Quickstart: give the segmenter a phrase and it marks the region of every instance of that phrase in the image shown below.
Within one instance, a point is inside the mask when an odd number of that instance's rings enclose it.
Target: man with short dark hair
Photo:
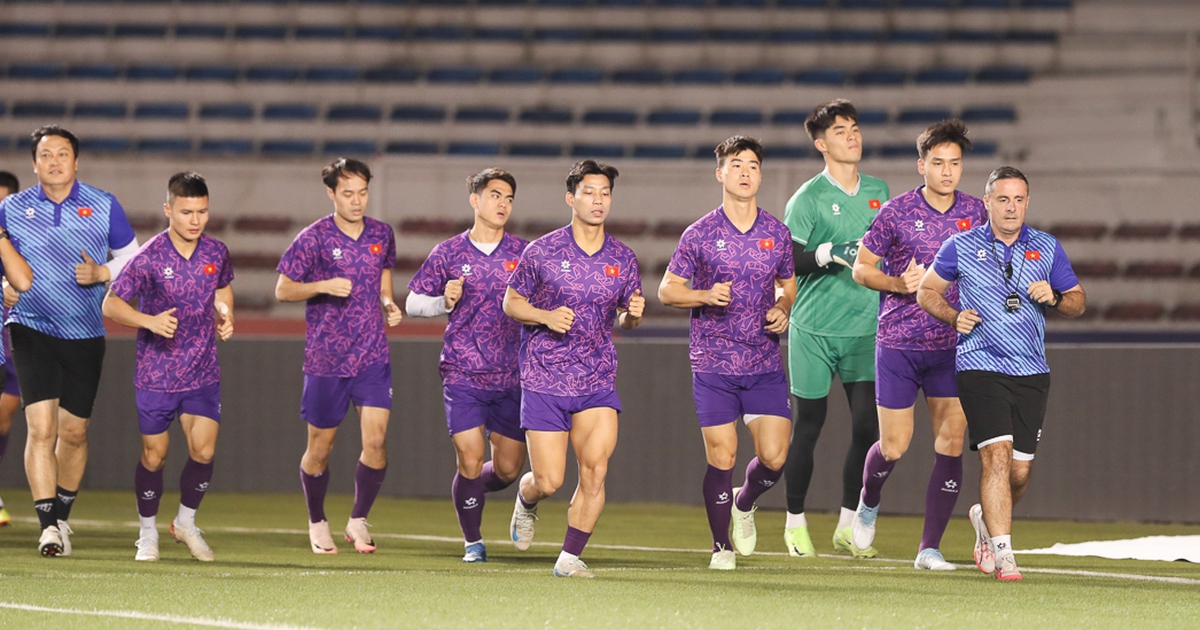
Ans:
[[[410,283],[406,306],[409,316],[426,317],[450,315],[440,360],[447,423],[456,454],[457,471],[450,490],[465,544],[464,563],[487,562],[487,555],[480,529],[486,494],[505,489],[515,481],[526,461],[525,435],[520,426],[520,383],[517,355],[521,326],[503,313],[503,300],[509,278],[528,242],[505,231],[515,200],[516,179],[503,169],[488,168],[467,178],[469,197],[475,220],[472,228],[435,246]],[[491,445],[492,459],[485,462],[487,444]]]
[[[1059,242],[1051,235],[1024,225],[1030,195],[1027,177],[1017,169],[1006,165],[992,172],[986,184],[984,199],[989,222],[954,235],[944,242],[918,288],[918,303],[927,313],[958,330],[956,366],[958,394],[966,416],[971,448],[981,453],[981,504],[973,505],[968,515],[976,532],[974,556],[979,569],[1003,581],[1022,580],[1011,545],[1012,508],[1027,490],[1032,462],[1041,437],[1050,384],[1044,344],[1046,316],[1049,309],[1071,319],[1084,313],[1087,299]],[[945,295],[956,280],[961,309],[951,304]]]
[[[44,557],[72,554],[68,519],[85,469],[88,452],[87,431],[101,375],[105,345],[101,306],[106,292],[105,285],[137,250],[137,240],[123,208],[113,195],[77,180],[79,140],[70,132],[52,124],[38,129],[32,133],[31,153],[39,184],[6,199],[0,209],[0,227],[11,233],[14,246],[26,254],[37,281],[19,300],[11,287],[5,290],[5,304],[11,307],[7,318],[28,427],[25,464],[41,529],[39,551]]]
[[[877,416],[874,404],[874,359],[878,301],[874,293],[854,282],[851,271],[860,240],[884,201],[890,197],[885,181],[859,173],[858,166],[862,156],[862,135],[858,126],[858,112],[850,102],[840,99],[816,107],[805,123],[806,131],[824,158],[826,170],[802,185],[788,202],[784,221],[792,232],[798,289],[791,315],[789,338],[789,373],[793,397],[794,433],[785,469],[788,505],[784,537],[790,556],[816,557],[804,514],[805,502],[814,464],[814,450],[826,417],[828,396],[834,374],[838,374],[847,396],[852,418],[852,439],[844,462],[841,510],[833,538],[833,549],[867,557],[875,556],[875,549],[855,550],[851,540],[851,523],[859,498],[863,462],[871,445],[878,440]]]
[[[879,416],[880,440],[870,448],[862,474],[863,490],[851,529],[855,548],[864,549],[872,547],[882,488],[899,458],[906,452],[913,434],[914,408],[918,391],[923,389],[933,425],[935,461],[926,492],[924,529],[914,567],[919,569],[954,570],[939,551],[941,538],[951,517],[962,481],[962,443],[966,422],[957,395],[954,346],[957,339],[953,328],[927,315],[916,302],[916,289],[942,242],[953,234],[974,228],[987,221],[983,202],[956,189],[963,173],[963,155],[971,146],[966,127],[960,120],[948,120],[929,126],[917,139],[917,169],[924,179],[924,184],[885,203],[864,237],[853,268],[854,279],[865,287],[881,292],[876,357],[876,403]],[[947,298],[957,305],[957,291],[952,286]]]
[[[567,176],[565,201],[572,210],[572,223],[535,240],[526,247],[509,281],[503,305],[506,314],[524,325],[519,354],[522,393],[521,426],[526,432],[531,471],[522,476],[509,529],[516,548],[526,551],[532,542],[538,502],[553,495],[564,482],[568,443],[573,445],[579,468],[579,481],[568,511],[568,529],[552,574],[557,577],[590,578],[595,577],[580,557],[604,507],[607,466],[617,441],[620,400],[615,387],[618,357],[612,341],[612,326],[617,320],[625,330],[639,325],[644,309],[638,261],[632,250],[605,231],[604,224],[610,210],[617,168],[591,160],[574,163]]]
[[[702,489],[713,541],[710,569],[731,570],[737,568],[735,550],[746,557],[753,553],[757,538],[754,516],[756,499],[773,486],[782,475],[792,428],[787,379],[779,347],[779,335],[785,332],[796,289],[791,241],[787,226],[758,206],[756,194],[761,184],[762,145],[755,139],[734,135],[715,148],[717,159],[716,179],[723,187],[723,204],[686,228],[666,270],[657,295],[664,305],[691,310],[690,351],[696,409],[704,441],[708,466]],[[732,483],[738,443],[737,420],[743,419],[752,436],[756,455],[746,468],[744,485],[734,490]]]
[[[344,535],[358,553],[371,553],[377,548],[367,529],[366,518],[384,480],[387,463],[385,443],[392,398],[390,355],[384,327],[399,325],[403,313],[393,301],[392,270],[395,264],[395,236],[389,224],[365,216],[371,172],[366,163],[341,157],[325,167],[321,175],[334,206],[333,213],[314,222],[299,233],[284,254],[277,269],[280,273],[275,294],[283,302],[306,302],[306,338],[301,416],[307,423],[307,447],[301,461],[300,475],[308,506],[310,547],[314,554],[337,554],[323,507],[329,480],[328,461],[336,432],[352,402],[359,415],[362,429],[362,450],[355,474],[355,501]]]
[[[181,496],[178,514],[170,524],[170,533],[178,541],[186,544],[192,556],[201,561],[213,561],[214,555],[195,523],[195,515],[212,479],[214,451],[221,419],[220,379],[216,339],[226,340],[233,334],[233,271],[227,246],[203,233],[209,219],[209,194],[205,179],[197,173],[179,172],[170,178],[164,212],[169,219],[168,229],[147,241],[112,284],[103,306],[104,314],[117,322],[138,329],[136,385],[136,402],[143,449],[135,474],[135,487],[140,526],[135,561],[157,561],[160,556],[156,518],[163,491],[163,469],[169,445],[168,428],[177,415],[187,440],[188,456],[179,480]],[[136,310],[129,302],[137,300]]]
[[[4,365],[5,373],[3,390],[0,394],[0,461],[2,461],[6,451],[14,413],[20,405],[19,386],[12,358],[11,346],[8,328],[4,326],[2,332],[3,353],[6,358]],[[12,173],[5,171],[0,171],[0,201],[20,190],[18,178]],[[11,522],[11,516],[0,498],[0,526],[5,526]],[[7,308],[3,314],[7,317]]]

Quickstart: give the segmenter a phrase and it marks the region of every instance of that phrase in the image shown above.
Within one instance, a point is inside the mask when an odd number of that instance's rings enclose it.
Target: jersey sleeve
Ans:
[[[0,201],[0,229],[7,230],[7,208],[6,199]]]
[[[789,201],[785,211],[784,223],[788,227],[793,241],[807,247],[812,234],[815,228],[815,217],[809,195],[805,194],[800,194],[795,196]]]
[[[110,283],[109,288],[116,296],[127,302],[142,293],[147,283],[146,265],[144,264],[145,256],[136,254],[125,266],[114,281]]]
[[[959,275],[957,260],[956,235],[948,239],[942,244],[937,253],[933,262],[933,270],[943,279],[949,281],[954,281],[958,279]]]
[[[234,278],[234,271],[229,251],[227,247],[222,247],[221,265],[218,274],[218,288],[224,288],[230,285]]]
[[[872,221],[862,239],[862,244],[872,253],[881,258],[890,250],[894,239],[894,232],[890,222],[891,213],[886,209],[877,214]]]
[[[1073,288],[1079,284],[1077,277],[1061,244],[1056,241],[1054,256],[1049,275],[1049,283],[1053,289],[1061,292]]]
[[[775,278],[784,280],[789,279],[795,276],[795,264],[793,258],[793,250],[795,246],[790,238],[779,238],[776,246],[780,251],[781,255],[777,265]],[[787,236],[786,231],[784,236]]]
[[[444,294],[445,286],[449,279],[445,275],[444,257],[442,253],[443,246],[439,244],[433,248],[430,254],[422,264],[407,286],[411,292],[428,296],[439,296]]]
[[[512,273],[508,282],[508,287],[527,299],[531,298],[539,282],[538,267],[541,257],[537,247],[532,245],[525,249],[520,258],[516,268]]]
[[[626,267],[626,273],[625,284],[619,304],[620,308],[628,308],[630,299],[632,298],[635,292],[642,290],[640,267],[637,259],[635,255],[629,256],[629,263]]]
[[[682,236],[669,261],[667,269],[670,273],[685,279],[692,279],[698,263],[698,253],[694,236],[695,232],[694,228],[689,228]]]
[[[109,225],[108,242],[110,250],[119,250],[129,245],[135,241],[136,236],[123,207],[115,197],[111,197],[111,204],[109,216]]]
[[[383,262],[385,269],[393,269],[396,265],[396,257],[397,259],[395,232],[390,225],[385,224],[386,238],[385,259]]]
[[[307,230],[296,237],[284,253],[276,270],[296,282],[309,282],[314,262],[315,240],[311,235],[311,231]]]

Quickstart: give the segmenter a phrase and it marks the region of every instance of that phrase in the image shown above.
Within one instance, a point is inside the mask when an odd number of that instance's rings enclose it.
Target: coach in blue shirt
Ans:
[[[993,171],[987,182],[984,197],[989,223],[954,235],[943,244],[918,290],[918,302],[925,311],[957,329],[957,375],[959,394],[967,419],[971,448],[980,452],[982,462],[981,503],[972,507],[969,514],[976,531],[975,560],[981,570],[1001,580],[1021,580],[1011,545],[1012,508],[1025,492],[1045,413],[1050,382],[1044,343],[1046,314],[1049,309],[1071,319],[1084,313],[1086,297],[1059,242],[1052,236],[1023,224],[1029,200],[1029,181],[1018,169],[1006,166]],[[945,294],[951,283],[957,281],[962,310],[947,301]]]
[[[101,309],[106,282],[117,275],[124,263],[137,249],[136,238],[123,209],[113,195],[76,180],[79,141],[73,134],[56,126],[45,126],[32,133],[33,165],[39,184],[5,199],[0,205],[0,227],[10,233],[13,245],[32,266],[34,279],[31,287],[17,299],[16,291],[5,290],[5,302],[12,307],[7,318],[28,427],[25,466],[41,527],[39,550],[43,556],[71,554],[69,514],[83,475],[87,457],[87,428],[98,387],[105,348]]]

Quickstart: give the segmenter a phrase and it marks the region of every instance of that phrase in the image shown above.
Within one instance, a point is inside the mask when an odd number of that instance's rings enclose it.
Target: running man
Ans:
[[[934,440],[935,463],[927,486],[924,529],[914,566],[918,569],[954,570],[955,566],[944,559],[938,547],[952,514],[962,482],[962,445],[966,422],[957,394],[954,347],[957,339],[954,329],[926,314],[916,302],[916,288],[942,243],[953,234],[971,229],[987,222],[983,201],[956,190],[963,173],[963,155],[971,146],[966,127],[960,120],[949,120],[929,126],[917,139],[917,168],[925,184],[886,202],[864,237],[853,270],[854,279],[865,287],[881,292],[876,355],[876,398],[881,438],[870,448],[862,475],[863,489],[852,528],[855,549],[868,549],[872,545],[883,486],[899,458],[906,452],[912,438],[917,391],[923,389],[931,416]],[[952,305],[958,306],[957,291],[952,285],[947,296]]]
[[[355,501],[343,536],[360,553],[371,553],[377,548],[367,529],[366,518],[384,480],[387,464],[385,442],[392,398],[390,355],[384,327],[399,325],[403,313],[393,301],[392,272],[396,258],[394,233],[388,224],[365,216],[371,173],[366,163],[341,157],[323,168],[322,177],[335,211],[303,229],[286,250],[277,268],[280,273],[275,294],[283,302],[306,302],[306,338],[301,416],[307,423],[307,447],[301,461],[300,475],[308,506],[310,547],[315,554],[337,553],[323,507],[329,481],[328,460],[339,425],[352,401],[361,421],[362,450],[355,473]]]
[[[709,569],[730,570],[737,568],[735,550],[745,556],[753,554],[757,537],[754,520],[755,500],[782,477],[791,431],[788,385],[779,346],[779,335],[786,331],[796,287],[790,235],[785,224],[757,206],[756,194],[761,184],[762,145],[755,139],[735,135],[718,145],[716,178],[723,186],[723,204],[685,229],[657,293],[663,305],[691,309],[690,348],[695,403],[705,446],[708,466],[702,489],[714,545]],[[737,420],[743,419],[754,441],[756,457],[747,464],[744,485],[736,490],[731,486],[738,445]],[[732,548],[730,534],[731,518],[733,522]]]
[[[11,233],[14,247],[25,255],[38,282],[19,298],[11,285],[5,291],[5,303],[10,309],[5,323],[9,329],[28,429],[25,466],[41,530],[38,548],[43,557],[72,554],[69,518],[85,470],[88,453],[87,432],[101,375],[106,342],[101,310],[107,284],[138,249],[135,234],[120,203],[109,193],[77,181],[79,139],[71,133],[53,124],[33,131],[31,149],[38,185],[7,198],[0,210],[0,227]]]
[[[611,336],[615,319],[626,330],[639,325],[644,309],[638,261],[632,250],[603,230],[610,209],[617,168],[591,160],[574,163],[566,179],[566,204],[572,208],[572,223],[532,242],[523,253],[510,280],[503,304],[504,312],[523,325],[519,357],[522,393],[520,418],[526,434],[531,470],[521,478],[510,527],[513,541],[519,550],[527,550],[532,542],[538,502],[553,495],[563,483],[569,441],[578,462],[579,481],[568,512],[568,529],[553,572],[556,577],[595,577],[580,557],[603,509],[608,461],[616,445],[621,404],[615,386],[617,355]]]
[[[523,467],[526,456],[524,432],[520,428],[520,379],[517,357],[521,326],[502,311],[508,280],[528,242],[504,230],[512,211],[517,184],[512,173],[492,167],[467,178],[470,204],[476,221],[471,229],[437,245],[409,284],[406,310],[411,317],[449,316],[440,364],[447,422],[456,455],[457,468],[451,493],[465,545],[464,563],[487,562],[487,555],[480,529],[486,494],[510,487]],[[492,459],[485,462],[487,445],[490,441]]]
[[[816,557],[805,515],[805,502],[814,464],[814,450],[827,414],[827,399],[835,372],[841,379],[849,404],[852,420],[852,438],[843,468],[843,492],[839,520],[833,536],[833,549],[862,557],[874,557],[875,549],[855,550],[851,538],[851,523],[860,497],[862,468],[868,450],[879,437],[874,400],[874,361],[878,300],[874,293],[854,282],[851,271],[860,241],[890,191],[884,181],[857,172],[863,149],[857,111],[850,102],[838,99],[817,107],[804,123],[808,134],[824,158],[826,169],[800,187],[787,204],[784,221],[791,231],[798,287],[797,298],[792,309],[789,336],[789,363],[795,428],[785,470],[788,504],[784,538],[790,556]]]
[[[19,386],[12,358],[11,346],[8,329],[4,327],[1,333],[2,337],[5,374],[3,390],[0,394],[0,461],[2,461],[6,451],[13,417],[20,404]],[[0,171],[0,201],[20,190],[18,178],[12,173],[5,171]],[[0,498],[0,526],[7,526],[11,521],[11,516]],[[7,317],[7,308],[3,314]]]
[[[1018,169],[1006,165],[990,173],[984,192],[988,223],[951,236],[940,248],[932,266],[924,275],[918,290],[918,303],[928,314],[957,329],[957,388],[966,417],[972,450],[978,450],[982,459],[980,503],[971,507],[969,516],[976,533],[974,556],[979,569],[1003,581],[1022,580],[1011,545],[1012,509],[1028,488],[1031,467],[1042,431],[1051,380],[1044,346],[1046,314],[1050,309],[1067,318],[1079,317],[1086,309],[1086,297],[1059,242],[1053,236],[1023,224],[1030,199],[1028,180]],[[954,307],[945,296],[955,280],[962,308]]]
[[[193,557],[209,563],[215,557],[194,520],[213,475],[213,458],[221,418],[220,387],[221,377],[215,338],[229,339],[233,332],[233,271],[227,246],[203,233],[210,216],[207,184],[203,177],[193,172],[179,172],[170,178],[164,211],[169,221],[167,230],[151,238],[129,262],[111,286],[103,305],[103,313],[118,323],[138,329],[135,381],[139,428],[142,435],[142,454],[135,472],[135,486],[140,528],[135,561],[158,561],[160,556],[156,518],[163,491],[163,469],[169,446],[168,430],[177,415],[187,440],[188,457],[178,481],[181,495],[178,513],[170,525],[170,533],[178,542],[185,543]],[[130,304],[137,299],[137,310]]]

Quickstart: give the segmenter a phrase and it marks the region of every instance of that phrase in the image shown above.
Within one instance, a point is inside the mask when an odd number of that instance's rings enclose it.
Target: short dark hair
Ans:
[[[33,131],[31,135],[31,155],[36,162],[38,145],[43,138],[47,136],[58,136],[67,139],[71,145],[75,158],[79,157],[79,139],[72,133],[56,125],[52,124],[41,127]]]
[[[466,181],[468,190],[470,194],[481,194],[492,180],[501,180],[508,184],[511,188],[515,197],[517,186],[515,177],[509,172],[499,168],[489,168],[468,177]]]
[[[954,118],[935,123],[924,130],[917,139],[917,147],[920,159],[924,160],[932,149],[943,144],[957,144],[964,154],[972,148],[972,142],[967,138],[968,128],[961,120]]]
[[[18,178],[13,173],[6,171],[0,171],[0,187],[6,188],[9,194],[17,193],[20,189]]]
[[[361,177],[369,184],[372,177],[369,167],[364,162],[350,158],[341,157],[326,166],[321,173],[324,184],[331,190],[336,191],[339,179],[348,179],[352,174]]]
[[[1024,182],[1028,193],[1029,189],[1029,183],[1027,177],[1018,169],[1014,167],[1005,165],[995,169],[989,176],[984,191],[984,197],[989,196],[998,181],[1006,179],[1018,179]]]
[[[736,135],[727,139],[717,146],[714,150],[719,167],[723,166],[727,158],[734,156],[744,151],[749,150],[753,152],[760,164],[762,163],[764,150],[760,141],[754,138],[740,135]]]
[[[178,172],[169,179],[168,186],[168,203],[172,202],[178,197],[191,198],[201,198],[210,196],[205,179],[200,174],[193,172]]]
[[[582,180],[589,175],[602,175],[608,178],[610,190],[615,187],[615,180],[619,174],[618,170],[610,165],[590,159],[586,159],[577,162],[571,167],[566,180],[567,192],[574,194]]]
[[[805,129],[810,138],[814,141],[827,130],[835,124],[837,117],[843,117],[858,123],[858,112],[854,105],[848,100],[839,98],[820,105],[815,108],[805,121]]]

